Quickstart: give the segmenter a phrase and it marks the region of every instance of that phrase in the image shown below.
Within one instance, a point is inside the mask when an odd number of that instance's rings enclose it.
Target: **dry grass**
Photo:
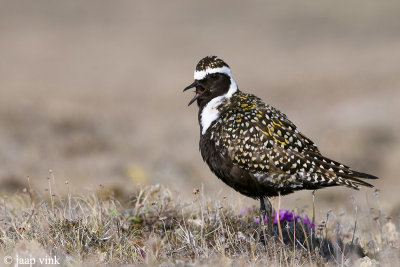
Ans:
[[[331,212],[326,220],[316,230],[316,235],[312,242],[310,238],[304,239],[304,233],[311,234],[301,222],[293,233],[293,224],[282,223],[282,232],[287,244],[283,244],[278,237],[269,238],[265,246],[258,241],[259,224],[255,223],[256,207],[252,207],[240,212],[217,200],[206,200],[203,194],[194,191],[193,200],[187,203],[180,203],[171,191],[158,185],[147,187],[136,192],[129,201],[119,202],[103,188],[84,196],[59,196],[51,192],[51,182],[49,178],[49,197],[39,196],[30,189],[7,198],[2,197],[0,207],[1,216],[0,241],[1,251],[4,256],[11,255],[14,260],[18,257],[57,257],[61,264],[68,266],[100,264],[108,264],[185,265],[189,264],[204,265],[274,265],[293,266],[330,264],[335,265],[368,264],[363,266],[379,263],[385,265],[399,263],[399,237],[395,225],[390,219],[379,216],[371,218],[360,213],[357,228],[359,239],[354,241],[356,249],[349,253],[349,245],[344,249],[343,243],[350,243],[354,236],[348,234],[354,224],[354,219],[342,218],[339,222]],[[296,240],[298,245],[294,247],[292,240]],[[360,253],[364,258],[359,258]]]
[[[79,1],[48,2],[50,1],[5,1],[0,10],[1,43],[0,106],[0,255],[59,256],[65,265],[122,264],[194,263],[208,265],[273,265],[312,265],[325,263],[330,252],[326,242],[321,245],[328,250],[323,256],[305,246],[282,245],[277,238],[265,247],[257,241],[258,225],[253,222],[258,210],[218,180],[202,160],[197,148],[199,132],[196,107],[186,108],[190,97],[180,91],[192,81],[193,67],[199,59],[210,54],[218,55],[230,64],[238,84],[243,91],[255,94],[284,112],[309,137],[318,144],[324,154],[357,170],[380,176],[374,185],[381,190],[381,206],[375,198],[365,202],[364,193],[339,188],[318,191],[316,205],[317,224],[327,225],[316,232],[318,238],[329,238],[333,250],[341,250],[337,239],[348,245],[354,236],[355,214],[349,195],[354,197],[359,206],[355,244],[360,245],[369,258],[383,265],[398,265],[400,204],[398,195],[400,166],[400,89],[400,34],[400,1],[308,1],[284,1],[213,1]],[[311,217],[309,192],[301,192],[282,198],[281,206]],[[50,186],[45,179],[48,169],[54,169],[59,179],[50,192],[42,192]],[[161,184],[178,191],[179,195],[164,188],[149,187],[135,192],[137,185]],[[329,262],[333,265],[351,261],[337,253]],[[31,177],[32,189],[24,190],[27,174]],[[202,187],[200,194],[192,195],[192,188]],[[240,216],[238,210],[251,207]],[[101,182],[103,189],[93,189]],[[283,222],[282,236],[287,230]],[[67,179],[72,187],[63,184]],[[217,196],[210,200],[205,196]]]

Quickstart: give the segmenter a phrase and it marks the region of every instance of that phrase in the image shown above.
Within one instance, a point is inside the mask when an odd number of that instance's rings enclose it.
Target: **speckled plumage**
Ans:
[[[278,195],[278,191],[283,195],[302,189],[314,189],[341,184],[358,189],[360,185],[370,185],[357,178],[371,178],[368,176],[351,170],[345,166],[322,156],[314,143],[302,134],[292,122],[280,111],[264,103],[256,96],[238,91],[222,105],[218,109],[221,115],[208,129],[206,133],[200,137],[200,148],[203,158],[209,165],[212,171],[225,182],[230,179],[235,179],[235,175],[225,174],[215,162],[228,161],[229,169],[239,168],[241,173],[236,179],[248,180],[248,184],[255,183],[253,190],[248,190],[250,186],[242,186],[243,182],[237,183],[230,182],[232,187],[243,194],[253,197]],[[210,153],[211,149],[218,153]]]
[[[317,189],[330,186],[343,185],[356,189],[362,186],[373,186],[361,179],[365,178],[374,179],[378,177],[354,171],[342,164],[322,156],[316,145],[296,128],[287,116],[275,108],[266,104],[259,98],[253,95],[242,92],[238,89],[230,73],[229,65],[215,57],[206,57],[200,61],[195,70],[195,77],[197,71],[207,71],[206,76],[201,80],[197,80],[190,86],[185,89],[196,87],[196,95],[192,102],[196,99],[199,106],[199,119],[201,131],[200,138],[200,150],[203,158],[217,177],[239,192],[250,197],[257,198],[288,194],[298,190],[307,189]],[[213,73],[216,69],[226,67],[222,73]],[[206,119],[211,123],[203,123]]]
[[[212,69],[224,67],[224,66],[229,67],[229,65],[227,64],[222,60],[215,56],[209,56],[200,60],[196,66],[196,70],[198,71],[202,71],[208,69],[206,68],[210,68]]]

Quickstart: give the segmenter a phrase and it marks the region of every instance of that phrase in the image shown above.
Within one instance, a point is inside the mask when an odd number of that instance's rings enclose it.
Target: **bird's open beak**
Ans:
[[[194,81],[191,85],[187,86],[183,91],[183,92],[189,89],[196,87],[195,95],[191,100],[188,105],[189,106],[204,92],[204,88],[201,86],[200,85],[197,81]]]

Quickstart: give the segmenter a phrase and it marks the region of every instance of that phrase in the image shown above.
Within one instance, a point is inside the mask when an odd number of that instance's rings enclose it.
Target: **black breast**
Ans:
[[[206,133],[200,136],[200,149],[203,159],[208,165],[212,172],[225,183],[237,191],[247,196],[255,198],[265,195],[265,189],[263,190],[262,186],[251,176],[247,170],[245,170],[234,164],[229,153],[229,147],[223,145],[221,140],[219,140],[222,126],[218,120],[210,126]]]

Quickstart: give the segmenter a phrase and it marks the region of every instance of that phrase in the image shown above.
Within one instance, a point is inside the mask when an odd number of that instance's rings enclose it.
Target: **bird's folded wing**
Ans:
[[[351,170],[349,167],[335,161],[329,159],[321,155],[317,147],[311,140],[304,136],[290,120],[282,113],[274,108],[266,105],[263,109],[257,109],[257,115],[250,120],[248,127],[249,131],[245,131],[238,133],[236,141],[231,144],[229,153],[234,163],[245,169],[258,174],[259,177],[284,186],[291,184],[298,187],[311,188],[342,184],[357,189],[360,185],[371,186],[370,184],[359,179],[362,178],[372,179],[376,177]]]

